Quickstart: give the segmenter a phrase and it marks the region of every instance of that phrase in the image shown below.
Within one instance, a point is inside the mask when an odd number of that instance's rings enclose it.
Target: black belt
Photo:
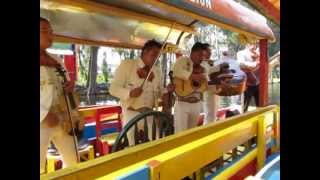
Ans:
[[[200,102],[200,98],[194,97],[178,97],[178,101],[188,102],[189,103],[196,103]]]

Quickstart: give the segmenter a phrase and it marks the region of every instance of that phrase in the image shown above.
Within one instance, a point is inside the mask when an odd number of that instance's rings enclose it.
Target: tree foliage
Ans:
[[[139,54],[139,50],[132,49],[118,48],[113,48],[112,50],[113,52],[117,52],[119,55],[121,60],[131,59],[135,59],[136,58],[140,56],[138,56]]]
[[[107,54],[108,53],[104,52],[103,57],[102,66],[101,68],[104,79],[104,82],[107,83],[108,83],[109,77],[109,71],[107,61]]]
[[[80,45],[79,48],[79,69],[78,67],[79,73],[79,77],[77,83],[78,84],[83,86],[85,84],[87,88],[88,75],[89,71],[89,66],[91,51],[90,46]]]

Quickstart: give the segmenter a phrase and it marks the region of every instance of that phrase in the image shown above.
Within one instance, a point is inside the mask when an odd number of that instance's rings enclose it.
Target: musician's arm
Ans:
[[[111,83],[110,90],[110,94],[121,99],[129,99],[130,95],[130,89],[128,88],[126,88],[126,77],[129,70],[130,72],[129,65],[130,65],[129,62],[123,61],[119,66],[116,71],[114,77],[113,81]]]
[[[42,105],[40,103],[40,123],[44,120],[47,115],[49,111],[49,109],[48,109]]]
[[[255,67],[256,69],[258,64],[257,61],[247,61],[245,55],[242,53],[238,53],[237,55],[237,59],[239,63],[241,68],[243,69],[247,69],[251,71],[255,69]]]
[[[67,72],[66,75],[67,80],[70,81],[71,80],[69,74],[69,72],[68,72],[66,67],[63,61],[59,56],[52,54],[47,54],[50,56],[59,63],[66,72]]]
[[[208,74],[215,73],[215,72],[219,72],[220,70],[220,65],[216,65],[218,66],[214,66],[210,67],[209,71],[208,69]]]
[[[46,70],[44,67],[40,67],[40,122],[42,122],[44,120],[48,113],[50,109],[53,99],[53,85],[49,84],[48,81],[49,81],[47,75]]]
[[[185,61],[184,59],[181,59],[177,60],[173,68],[173,76],[183,80],[189,80],[190,77],[192,73],[192,69],[190,68],[191,70],[189,71],[184,67],[186,62]]]

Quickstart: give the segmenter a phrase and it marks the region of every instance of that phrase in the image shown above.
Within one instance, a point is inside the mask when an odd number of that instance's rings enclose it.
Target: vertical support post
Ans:
[[[90,160],[94,159],[95,155],[93,146],[91,145],[89,146],[89,150],[88,159]]]
[[[50,173],[55,171],[55,158],[50,156],[51,157],[47,157],[47,171],[46,169],[47,172],[45,173]]]
[[[200,169],[196,171],[196,178],[194,179],[199,180],[204,180],[204,171],[201,167]]]
[[[275,151],[279,151],[280,149],[280,119],[279,115],[280,111],[278,106],[274,112],[274,130],[273,128],[274,133],[274,137],[276,141],[276,145],[274,151],[275,153]]]
[[[160,180],[160,174],[161,166],[161,162],[156,160],[151,160],[151,161],[147,163],[150,168],[150,180]]]
[[[259,73],[260,77],[259,94],[259,106],[262,107],[267,106],[268,102],[268,62],[268,43],[267,39],[263,39],[259,41],[260,57],[260,64]]]
[[[237,155],[238,149],[238,147],[235,147],[232,151],[232,160],[235,160],[237,158],[238,154]]]
[[[265,117],[262,115],[258,117],[258,124],[257,143],[258,150],[257,157],[258,170],[259,170],[264,166],[266,158],[266,142],[265,138],[266,130],[266,126]]]

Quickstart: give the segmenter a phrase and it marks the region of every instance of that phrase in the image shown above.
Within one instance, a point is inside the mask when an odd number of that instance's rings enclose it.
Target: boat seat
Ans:
[[[114,143],[119,134],[119,132],[114,132],[116,133],[105,134],[107,135],[102,135],[100,138],[101,141],[106,143],[110,146],[112,146]]]

